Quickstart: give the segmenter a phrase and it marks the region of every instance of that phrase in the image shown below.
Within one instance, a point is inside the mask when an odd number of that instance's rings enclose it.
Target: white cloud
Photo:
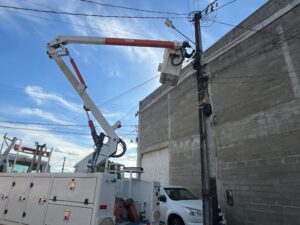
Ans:
[[[60,171],[62,163],[63,157],[67,158],[67,166],[65,171],[71,172],[74,171],[73,166],[84,157],[92,151],[92,147],[87,147],[89,142],[91,141],[89,137],[81,138],[81,140],[85,140],[86,144],[76,144],[70,141],[67,136],[60,134],[56,134],[45,128],[40,126],[24,125],[14,125],[12,130],[6,127],[11,127],[11,124],[1,122],[0,133],[8,133],[8,137],[16,137],[22,139],[22,146],[33,147],[36,140],[40,144],[46,143],[49,151],[53,146],[54,150],[50,164],[51,164],[53,172]],[[29,128],[31,130],[25,130]]]
[[[6,25],[10,24],[11,27],[13,27],[19,31],[19,34],[25,31],[26,31],[22,25],[14,18],[18,17],[29,21],[36,24],[42,25],[46,24],[45,20],[42,20],[41,17],[43,17],[47,18],[45,15],[40,17],[36,15],[26,12],[20,10],[6,9],[1,9],[0,12],[0,22],[4,23],[7,27],[10,27]],[[5,5],[21,7],[28,7],[28,6],[25,1],[11,0],[6,0]],[[32,5],[29,6],[32,8]]]
[[[117,111],[113,112],[103,109],[101,109],[101,111],[105,118],[118,118],[116,119],[123,117],[125,113],[119,112],[115,112]]]
[[[69,26],[73,28],[72,34],[89,36],[93,35],[100,36],[149,39],[169,39],[168,33],[161,30],[154,32],[150,25],[145,27],[145,21],[135,20],[127,20],[112,19],[106,20],[93,18],[65,16],[56,17],[74,24]],[[50,130],[46,130],[42,132],[36,131],[29,131],[16,130],[9,133],[17,135],[23,139],[25,143],[33,143],[35,141],[44,141],[48,146],[52,146],[57,150],[53,155],[52,165],[61,166],[62,162],[63,156],[67,156],[67,161],[66,166],[68,170],[72,170],[72,166],[91,150],[84,146],[78,146],[64,136],[55,134]],[[161,49],[147,48],[125,47],[117,47],[116,50],[120,53],[120,57],[135,63],[143,64],[143,70],[149,73],[156,72],[157,65],[162,59],[163,54]],[[49,92],[38,86],[27,86],[25,92],[36,104],[41,105],[48,103],[54,103],[74,112],[82,111],[81,105],[68,101],[58,93]],[[83,4],[79,1],[64,1],[63,4],[59,1],[53,1],[45,0],[42,4],[51,6],[64,11],[83,11],[88,12],[88,10],[95,12],[95,8],[99,14],[103,12],[102,8],[87,4]],[[53,114],[37,108],[24,108],[20,110],[21,115],[36,116],[60,124],[65,122]],[[115,160],[128,166],[132,166],[136,165],[136,153],[128,153],[124,157]],[[77,51],[75,48],[71,47],[75,52],[76,55],[80,55],[85,63],[89,63],[90,54],[94,53]],[[39,26],[43,22],[46,24],[45,20],[19,15]],[[119,77],[121,68],[113,67],[110,75],[114,77]],[[3,18],[7,16],[11,23],[17,22],[15,14],[10,13],[6,13]],[[105,117],[121,117],[121,113],[113,113],[104,111]],[[137,145],[127,140],[127,146],[129,150],[135,150]],[[25,6],[24,2],[11,0],[7,2]],[[43,32],[47,30],[45,25],[43,29],[36,29],[40,31],[39,35],[42,36]],[[44,14],[33,14],[39,16],[44,17],[55,18]],[[94,46],[90,46],[88,50],[97,48]],[[36,3],[41,3],[38,0],[32,1]],[[40,130],[45,128],[38,127]],[[6,130],[0,129],[1,132]]]
[[[82,112],[82,107],[78,104],[71,102],[69,102],[63,98],[63,97],[58,94],[49,92],[47,92],[40,87],[36,86],[27,86],[25,89],[25,93],[29,96],[39,105],[41,105],[52,101],[53,102],[60,104],[60,105],[69,110],[75,112]]]
[[[8,11],[10,10],[5,10],[1,9],[0,12],[0,24],[5,25],[6,28],[12,28],[16,29],[16,33],[18,34],[22,32],[23,31],[22,28],[12,16],[14,14]]]
[[[23,108],[19,110],[19,113],[24,116],[34,116],[51,121],[55,123],[61,124],[65,124],[66,122],[66,121],[58,119],[56,116],[49,112],[47,112],[43,110],[36,108]]]
[[[159,36],[153,32],[149,32],[141,22],[137,20],[131,20],[130,24],[125,21],[121,21],[118,19],[111,19],[110,22],[111,28],[109,32],[101,32],[105,35],[117,37],[136,37],[134,33],[138,33],[143,34],[149,37],[145,39],[153,39]],[[119,47],[118,50],[127,57],[133,62],[142,63],[146,65],[156,69],[157,64],[162,60],[162,56],[163,54],[161,49],[150,48],[132,47]],[[98,24],[99,28],[103,29],[106,25]],[[121,35],[119,33],[119,29],[117,29],[121,27],[123,28]],[[144,39],[146,37],[137,37]]]
[[[20,125],[14,124],[13,126],[10,123],[0,122],[0,134],[8,133],[8,137],[16,137],[22,139],[22,146],[33,147],[36,140],[40,144],[46,143],[49,151],[53,147],[54,151],[52,155],[52,158],[50,163],[51,165],[52,172],[60,172],[62,167],[63,159],[66,156],[65,172],[73,172],[74,170],[73,166],[87,155],[93,151],[92,146],[93,145],[92,140],[90,136],[80,136],[80,138],[56,133],[50,129],[42,126],[34,125],[28,125],[24,124]],[[112,161],[123,164],[126,166],[136,166],[136,151],[137,145],[135,142],[131,142],[129,138],[125,139],[127,146],[127,151],[125,155],[121,158],[111,159]],[[12,130],[6,127],[13,127]],[[77,142],[80,140],[80,143]]]
[[[149,39],[169,39],[172,37],[171,32],[161,29],[157,31],[157,28],[151,24],[147,24],[143,21],[136,19],[126,20],[122,20],[115,18],[104,19],[102,18],[81,17],[69,16],[63,15],[65,16],[60,16],[61,19],[70,23],[69,26],[71,26],[75,35],[91,36],[92,35],[110,37],[115,37]],[[155,72],[158,64],[162,59],[163,54],[161,49],[129,47],[120,47],[116,50],[120,52],[131,62],[143,64],[145,69],[146,70],[151,73]],[[41,8],[49,10],[51,7],[65,11],[75,12],[78,11],[83,11],[89,13],[93,13],[96,9],[99,14],[106,14],[112,11],[107,11],[107,9],[93,4],[83,4],[82,2],[68,1],[62,3],[44,0],[42,4],[39,1],[23,2],[11,0],[10,3],[20,6],[28,6]],[[38,23],[46,23],[46,20],[44,20],[30,16],[22,15],[18,15],[35,23],[39,25],[42,25]],[[85,64],[90,63],[90,58],[87,52],[80,54]],[[34,16],[52,18],[52,16],[41,14],[34,14]],[[15,14],[8,15],[8,18],[14,23]],[[114,71],[110,75],[117,77],[119,76],[119,71]],[[91,45],[91,48],[96,50],[96,46]],[[119,12],[114,9],[114,14]],[[122,10],[122,14],[127,13]],[[130,16],[132,14],[128,13],[126,15]],[[3,17],[7,17],[6,13]]]
[[[136,142],[132,142],[131,139],[126,139],[126,137],[124,141],[126,142],[127,148],[129,150],[136,150],[137,148],[137,143]]]
[[[135,167],[137,164],[137,155],[134,153],[130,154],[125,154],[123,157],[115,159],[112,159],[113,162],[119,163],[125,165],[127,167]]]
[[[117,78],[121,76],[120,71],[115,69],[116,68],[111,68],[108,74],[109,77],[112,77]]]
[[[68,16],[64,18],[68,19],[75,33],[79,35],[88,36],[92,35],[106,37],[136,38],[143,39],[162,39],[163,35],[167,36],[168,32],[165,33],[161,31],[158,33],[148,29],[144,22],[136,19],[126,20],[122,20],[115,18],[109,18],[109,20],[101,19],[97,18]],[[161,49],[150,48],[132,47],[118,47],[114,49],[116,49],[122,53],[128,59],[133,62],[143,63],[149,69],[156,68],[158,64],[162,59],[163,54]],[[74,4],[74,2],[69,2],[65,4],[64,9],[66,11],[74,11],[79,10],[82,5],[78,4]],[[102,9],[102,7],[97,7],[97,11],[99,14],[108,12]],[[90,9],[94,10],[93,5],[85,5],[87,10]],[[115,76],[119,72],[114,71],[113,75]],[[94,46],[92,46],[94,50],[98,49]]]
[[[109,160],[113,160],[111,161],[122,164],[128,167],[133,167],[137,165],[137,153],[136,155],[137,147],[137,143],[135,142],[131,142],[131,140],[126,138],[124,139],[122,139],[126,142],[127,150],[124,156],[123,156],[119,158],[113,158]]]
[[[87,25],[85,19],[81,19],[77,17],[71,16],[67,16],[68,19],[72,25],[71,25],[73,29],[77,35],[87,36],[88,34],[88,33],[87,29],[84,28],[88,26]]]
[[[73,102],[70,102],[65,99],[58,94],[56,93],[47,92],[40,87],[36,86],[28,86],[25,88],[25,92],[36,104],[41,105],[51,102],[52,102],[56,103],[62,106],[66,109],[73,112],[82,113],[83,111],[82,106]],[[48,120],[59,123],[65,123],[65,122],[57,118],[57,117],[50,113],[43,111],[39,109],[34,109],[24,108],[26,109],[21,109],[21,113],[29,115],[35,115]],[[124,113],[117,112],[113,112],[106,110],[102,110],[103,115],[107,118],[118,118],[123,117]]]

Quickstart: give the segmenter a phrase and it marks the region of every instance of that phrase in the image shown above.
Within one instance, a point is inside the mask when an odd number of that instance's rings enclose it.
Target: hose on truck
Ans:
[[[117,150],[112,154],[108,157],[117,158],[121,157],[126,153],[127,147],[125,141],[124,141],[120,138],[118,142],[119,143],[117,144],[122,146],[122,152],[118,154],[117,155]]]

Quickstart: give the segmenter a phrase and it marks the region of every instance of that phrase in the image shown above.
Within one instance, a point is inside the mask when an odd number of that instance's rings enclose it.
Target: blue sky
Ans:
[[[74,35],[114,37],[184,41],[184,38],[174,31],[166,27],[163,19],[133,19],[97,18],[55,15],[16,10],[4,10],[0,8],[0,63],[1,67],[0,78],[0,135],[6,133],[10,136],[16,136],[23,140],[23,145],[33,147],[35,140],[55,149],[52,161],[53,170],[60,170],[64,155],[67,157],[66,170],[72,171],[73,164],[92,151],[93,142],[88,135],[89,131],[88,127],[76,126],[69,127],[26,124],[8,123],[13,122],[87,125],[87,120],[82,108],[82,102],[55,63],[46,55],[46,44],[58,35]],[[124,127],[118,130],[118,134],[125,139],[129,147],[128,153],[118,161],[131,165],[135,165],[136,155],[136,145],[135,141],[137,120],[135,114],[138,110],[138,103],[145,97],[159,86],[157,67],[162,58],[163,50],[159,49],[103,46],[83,46],[73,45],[68,47],[72,55],[85,78],[88,86],[88,92],[112,124],[117,120],[121,120]],[[0,5],[6,5],[49,10],[54,9],[62,11],[91,13],[108,15],[147,16],[163,16],[159,14],[138,12],[91,4],[77,0],[0,0]],[[170,1],[148,0],[115,1],[109,0],[94,0],[99,2],[151,10],[185,13],[204,8],[210,0],[174,0]],[[239,23],[267,1],[265,0],[238,0],[220,10],[210,19],[235,24]],[[229,26],[203,21],[202,35],[205,50],[233,28]],[[192,24],[186,19],[172,19],[173,23],[181,32],[194,39]],[[226,4],[230,0],[219,0],[219,6]],[[116,97],[130,89],[133,89],[120,97]],[[146,83],[137,88],[133,88],[144,82]]]

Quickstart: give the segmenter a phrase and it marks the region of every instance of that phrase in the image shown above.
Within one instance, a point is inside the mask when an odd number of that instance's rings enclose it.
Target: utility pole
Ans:
[[[194,12],[194,16],[192,20],[194,22],[195,30],[195,42],[196,50],[195,50],[193,67],[196,71],[197,81],[198,103],[199,123],[200,148],[200,152],[201,174],[202,196],[203,206],[203,225],[217,225],[219,220],[218,215],[218,204],[216,186],[216,178],[211,177],[210,170],[209,153],[208,149],[207,132],[206,126],[207,122],[205,118],[211,116],[212,112],[212,108],[209,101],[208,88],[208,78],[205,74],[204,69],[205,66],[202,61],[202,52],[203,54],[202,40],[200,24],[202,17],[203,12],[206,16],[210,13],[214,11],[218,6],[218,0],[214,0],[203,10]],[[175,30],[193,43],[189,38],[177,29],[173,24],[171,20],[168,19],[164,22],[167,26]]]
[[[63,161],[62,170],[62,174],[64,171],[65,164],[66,158],[67,157],[64,157]]]
[[[206,116],[208,116],[212,113],[211,110],[211,105],[207,101],[207,87],[208,79],[204,72],[204,66],[202,60],[202,53],[203,53],[201,32],[200,23],[202,16],[202,12],[195,12],[193,20],[195,28],[195,42],[196,46],[195,57],[193,66],[196,71],[197,81],[198,100],[199,114],[199,130],[200,140],[201,174],[202,195],[203,207],[203,225],[214,225],[213,212],[214,208],[212,206],[212,194],[210,188],[210,179],[209,156],[207,144],[206,127]]]

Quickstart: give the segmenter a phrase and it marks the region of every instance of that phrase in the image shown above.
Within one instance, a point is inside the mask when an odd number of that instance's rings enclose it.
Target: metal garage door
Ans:
[[[144,173],[142,174],[142,178],[143,180],[154,181],[159,181],[163,187],[163,185],[168,185],[169,183],[169,153],[168,148],[164,148],[166,149],[155,150],[157,151],[152,151],[147,153],[143,153],[141,163],[141,165],[144,169]]]

